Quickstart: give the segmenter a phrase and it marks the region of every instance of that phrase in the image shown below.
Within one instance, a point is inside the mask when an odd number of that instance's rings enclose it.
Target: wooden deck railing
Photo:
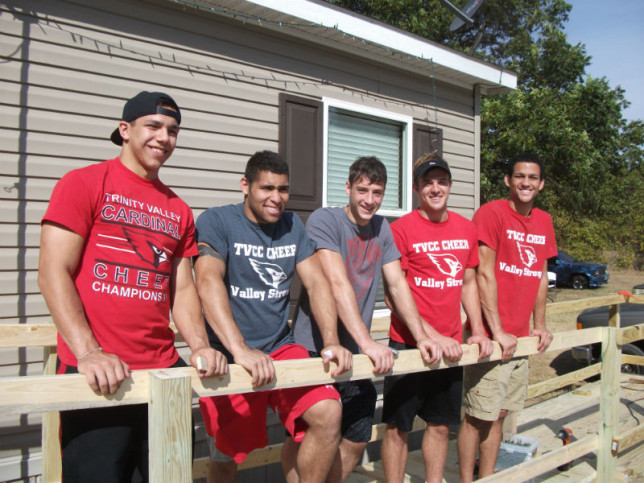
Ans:
[[[7,414],[43,413],[43,482],[60,481],[60,453],[58,443],[58,411],[62,410],[148,403],[150,424],[150,481],[188,481],[205,476],[207,457],[191,461],[191,410],[193,397],[252,392],[250,376],[242,367],[232,364],[225,376],[201,379],[192,368],[133,371],[114,396],[97,396],[88,386],[83,375],[50,375],[0,378],[0,412]],[[598,450],[597,481],[611,481],[615,471],[617,455],[644,439],[644,424],[621,434],[617,425],[617,408],[619,403],[618,382],[621,363],[626,361],[644,365],[644,358],[621,356],[621,345],[644,338],[644,324],[619,329],[619,304],[625,302],[644,303],[644,296],[611,295],[604,297],[552,304],[547,307],[547,314],[552,314],[611,304],[611,323],[614,327],[587,329],[556,333],[548,351],[558,351],[575,346],[602,342],[602,363],[531,386],[528,392],[529,398],[552,391],[599,373],[602,379],[601,424],[598,436],[591,436],[479,481],[509,481],[519,476],[522,480],[541,474],[592,451]],[[354,356],[353,370],[336,378],[330,378],[319,359],[275,362],[276,378],[270,385],[260,388],[266,390],[361,379],[383,379],[373,375],[371,362],[365,355]],[[45,347],[45,373],[52,374],[55,363],[55,328],[51,325],[0,325],[0,347]],[[478,363],[478,346],[463,345],[463,358],[457,363],[442,362],[428,367],[422,360],[418,350],[400,351],[391,374],[401,374]],[[252,452],[240,468],[248,468],[279,461],[279,444]],[[515,357],[537,354],[537,337],[519,338]],[[372,440],[382,439],[382,425],[374,425]],[[500,360],[501,351],[496,342],[495,349],[489,360]],[[383,330],[375,322],[373,330]]]

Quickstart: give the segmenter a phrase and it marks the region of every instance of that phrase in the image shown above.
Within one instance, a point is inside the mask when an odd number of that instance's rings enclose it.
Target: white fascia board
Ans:
[[[466,56],[407,34],[402,31],[373,23],[308,0],[247,0],[252,3],[323,26],[337,29],[348,34],[419,58],[432,59],[436,64],[480,79],[486,83],[494,84],[511,89],[517,89],[517,78],[516,74]]]

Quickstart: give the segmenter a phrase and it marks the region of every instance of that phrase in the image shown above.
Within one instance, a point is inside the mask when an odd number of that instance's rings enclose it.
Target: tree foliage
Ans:
[[[467,25],[455,32],[448,31],[454,14],[435,0],[328,0],[335,4],[512,70],[518,74],[518,89],[508,94],[485,97],[482,102],[481,123],[481,203],[506,196],[508,191],[503,183],[506,160],[518,152],[529,151],[539,154],[546,164],[546,188],[537,202],[553,215],[559,245],[582,258],[604,259],[622,266],[644,267],[644,123],[640,120],[627,123],[622,114],[628,103],[621,88],[612,89],[605,78],[596,79],[586,74],[585,69],[590,61],[583,44],[572,45],[568,41],[564,30],[571,7],[563,0],[487,0],[477,13],[475,25]],[[463,7],[467,0],[452,0],[453,4]]]

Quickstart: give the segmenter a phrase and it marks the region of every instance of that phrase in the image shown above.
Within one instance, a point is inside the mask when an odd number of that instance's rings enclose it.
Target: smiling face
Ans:
[[[364,226],[368,224],[371,219],[381,206],[385,192],[385,185],[380,183],[371,183],[368,177],[364,176],[352,184],[347,180],[345,189],[349,199],[349,204],[344,208],[350,220],[360,226]]]
[[[505,175],[505,184],[510,189],[509,200],[513,209],[519,213],[527,216],[532,208],[535,199],[538,194],[544,187],[544,181],[541,177],[541,170],[538,164],[533,162],[525,162],[521,161],[514,165],[512,176]]]
[[[285,210],[289,197],[289,179],[287,174],[279,174],[264,170],[259,172],[257,179],[250,184],[244,176],[240,182],[241,190],[245,196],[244,205],[244,211],[247,217],[252,221],[256,223],[263,224],[274,223],[278,221]]]
[[[138,118],[132,122],[120,121],[119,130],[124,142],[120,157],[124,165],[139,176],[149,179],[156,179],[160,168],[174,151],[179,131],[179,124],[174,118],[163,114],[153,114]]]
[[[425,172],[417,181],[413,188],[416,193],[419,197],[421,213],[424,217],[437,222],[447,220],[447,203],[452,184],[452,180],[447,172],[440,168],[432,168]]]

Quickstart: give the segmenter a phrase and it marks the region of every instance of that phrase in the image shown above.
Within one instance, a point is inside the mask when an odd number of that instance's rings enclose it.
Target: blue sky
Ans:
[[[626,91],[625,98],[631,102],[631,106],[623,114],[627,120],[644,120],[644,0],[567,0],[572,6],[565,28],[569,43],[574,44],[581,43],[585,44],[587,54],[591,56],[591,65],[586,68],[586,72],[594,77],[606,77],[613,88],[619,85]]]

